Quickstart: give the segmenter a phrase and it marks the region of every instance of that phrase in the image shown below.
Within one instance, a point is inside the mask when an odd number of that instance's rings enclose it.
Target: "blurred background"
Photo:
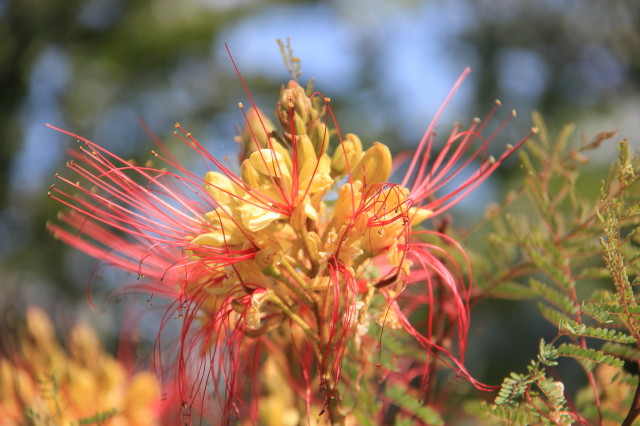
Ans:
[[[496,143],[496,149],[517,141],[531,128],[530,111],[540,110],[553,131],[570,121],[577,124],[574,142],[601,131],[616,129],[636,147],[640,144],[640,2],[580,0],[403,0],[388,2],[381,0],[325,1],[189,0],[0,0],[0,313],[17,317],[27,304],[37,304],[49,310],[60,325],[82,317],[97,326],[113,351],[119,327],[119,303],[95,314],[89,310],[85,289],[97,262],[53,240],[44,227],[47,220],[54,220],[60,206],[46,197],[56,171],[64,172],[67,150],[75,140],[44,126],[46,122],[89,138],[125,158],[147,159],[153,144],[140,125],[140,119],[161,139],[179,151],[178,141],[171,136],[176,120],[193,133],[210,152],[235,158],[234,134],[243,121],[236,103],[248,101],[225,49],[226,42],[258,105],[271,112],[281,84],[289,80],[275,40],[290,37],[295,54],[302,59],[303,80],[316,78],[316,88],[331,97],[342,131],[357,133],[366,144],[379,139],[396,152],[415,146],[456,79],[468,65],[474,70],[454,99],[436,130],[447,133],[455,120],[464,123],[489,111],[496,97],[502,101],[501,119],[514,107],[520,113]],[[494,385],[513,369],[522,369],[537,351],[536,327],[519,354],[500,354],[487,348],[503,339],[490,330],[505,318],[514,324],[512,336],[507,326],[499,329],[511,342],[530,319],[519,304],[481,309],[473,318],[482,324],[486,339],[473,341],[477,348],[472,368]],[[494,176],[461,209],[481,214],[486,203],[498,200],[509,171]],[[118,280],[118,275],[105,275],[92,290],[98,304]],[[615,154],[615,146],[595,159],[594,170],[607,167]],[[501,360],[497,371],[485,372],[483,366],[489,358]]]

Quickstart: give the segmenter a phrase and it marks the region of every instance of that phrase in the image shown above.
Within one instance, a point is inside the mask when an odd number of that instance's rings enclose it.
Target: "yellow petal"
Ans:
[[[301,135],[296,138],[296,150],[297,152],[299,169],[301,169],[304,164],[309,161],[316,164],[317,158],[316,153],[310,138],[306,135]]]
[[[210,171],[205,176],[205,183],[204,187],[206,191],[217,204],[223,206],[229,206],[233,204],[237,201],[238,196],[244,192],[240,187],[231,181],[228,177],[223,174],[218,172]]]
[[[433,211],[422,207],[419,208],[415,207],[411,207],[409,216],[411,219],[411,226],[417,226],[425,220],[432,216]]]
[[[307,220],[309,219],[315,223],[318,219],[318,212],[313,206],[310,201],[310,197],[308,196],[296,207],[291,215],[289,223],[290,223],[294,230],[300,231],[304,230],[306,232],[307,229],[306,224]]]
[[[127,393],[124,406],[121,414],[128,420],[130,425],[157,424],[157,414],[159,410],[156,409],[160,395],[160,389],[154,374],[147,372],[136,374],[127,389]]]
[[[299,180],[299,193],[306,193],[310,195],[327,190],[333,185],[334,181],[329,174],[320,172],[320,165],[314,161],[308,160],[303,166],[300,171]]]
[[[203,234],[196,237],[191,241],[191,245],[195,246],[200,245],[214,247],[224,247],[225,243],[229,244],[224,234],[220,231],[216,231]],[[193,250],[193,254],[205,254],[198,251],[198,250]]]
[[[241,175],[242,179],[249,187],[254,188],[258,188],[262,183],[264,179],[264,175],[261,175],[252,164],[249,159],[242,162],[241,169]]]
[[[356,181],[352,184],[347,183],[340,188],[335,206],[334,215],[334,222],[335,228],[339,230],[346,222],[349,219],[353,216],[356,206],[359,205],[361,198],[361,194],[360,190],[362,186],[362,182]]]
[[[202,235],[209,235],[208,239],[203,238],[199,244],[210,245],[216,247],[222,247],[226,245],[236,245],[242,243],[245,238],[238,226],[237,222],[241,220],[236,207],[233,211],[234,217],[232,218],[227,215],[230,214],[220,209],[205,214],[205,215],[211,224],[213,229],[208,233]],[[195,243],[195,239],[191,242]]]
[[[238,208],[241,214],[242,222],[245,228],[253,232],[259,231],[265,228],[275,221],[283,218],[283,216],[279,213],[268,210],[266,210],[251,204],[245,204]]]
[[[70,337],[69,346],[70,355],[82,366],[90,369],[99,358],[102,352],[102,348],[97,335],[93,329],[86,324],[80,323],[73,327]]]
[[[259,172],[267,176],[270,176],[276,178],[282,178],[290,180],[291,176],[290,171],[285,161],[285,157],[279,152],[269,149],[261,149],[250,154],[249,160],[250,164]]]

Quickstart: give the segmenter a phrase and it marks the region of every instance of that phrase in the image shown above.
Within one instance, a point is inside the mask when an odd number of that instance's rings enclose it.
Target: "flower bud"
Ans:
[[[280,264],[280,257],[274,249],[270,248],[265,248],[260,250],[256,254],[255,261],[258,266],[263,269],[269,267],[276,266]]]
[[[326,152],[330,144],[330,133],[328,128],[326,124],[318,120],[314,122],[314,123],[309,132],[308,132],[315,150],[317,156],[320,156]]]
[[[62,360],[64,355],[55,338],[55,333],[53,325],[45,312],[38,308],[30,307],[26,313],[27,338],[22,338],[22,351],[26,360],[36,374],[44,374],[57,368]]]
[[[296,114],[295,113],[293,117],[294,119],[294,125],[295,135],[297,136],[306,135],[307,131],[306,126],[306,122],[302,119],[300,115]],[[288,132],[291,129],[287,129]]]
[[[78,324],[72,329],[69,344],[69,350],[72,357],[81,365],[86,368],[91,368],[95,365],[94,363],[99,360],[102,350],[98,337],[93,329],[86,324]]]
[[[242,160],[258,149],[268,148],[268,141],[270,135],[276,128],[269,118],[258,109],[256,108],[251,108],[247,114],[247,121],[240,135],[236,139],[242,146],[241,160]]]
[[[336,148],[332,157],[331,169],[333,174],[337,176],[345,175],[349,170],[353,173],[355,169],[354,168],[359,162],[362,156],[362,144],[359,138],[354,134],[349,133],[345,137],[341,145]],[[347,163],[348,161],[349,168],[347,168]]]
[[[298,170],[302,169],[303,165],[308,161],[315,163],[317,162],[317,158],[315,150],[311,140],[308,135],[299,135],[296,141],[296,145],[298,161]]]
[[[378,142],[374,142],[373,146],[368,149],[357,166],[351,170],[353,180],[361,180],[369,186],[387,181],[390,175],[392,163],[392,159],[391,154],[387,146]]]
[[[307,121],[308,115],[312,107],[311,102],[306,93],[304,89],[298,83],[294,81],[289,81],[288,87],[292,92],[294,99],[294,104],[295,112],[302,117],[303,121]]]
[[[290,81],[286,88],[282,87],[277,110],[278,117],[284,130],[287,131],[291,128],[290,116],[289,115],[292,107],[296,132],[301,133],[306,133],[306,124],[309,117],[309,113],[312,108],[310,99],[306,95],[304,90],[296,81]]]

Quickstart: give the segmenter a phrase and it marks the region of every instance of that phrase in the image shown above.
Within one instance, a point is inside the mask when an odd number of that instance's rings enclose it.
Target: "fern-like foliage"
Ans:
[[[571,412],[564,394],[564,386],[561,382],[550,379],[546,375],[547,368],[557,365],[557,359],[560,354],[553,344],[548,344],[541,339],[537,359],[531,361],[526,374],[511,373],[509,377],[504,379],[493,405],[481,403],[474,406],[470,405],[466,408],[487,422],[493,424],[542,424],[546,425],[557,424],[567,425],[573,423],[577,417]]]
[[[488,210],[482,223],[470,230],[469,235],[488,224],[493,228],[488,236],[489,250],[483,249],[489,255],[480,257],[475,270],[484,286],[484,296],[503,297],[514,299],[538,298],[571,317],[580,311],[580,305],[575,298],[575,281],[586,275],[603,274],[602,269],[594,269],[594,260],[600,256],[600,248],[598,242],[601,232],[594,206],[594,200],[583,200],[576,191],[580,168],[586,161],[585,152],[598,148],[611,134],[600,134],[592,142],[584,142],[580,148],[569,148],[569,140],[574,128],[570,125],[564,127],[557,138],[552,139],[542,117],[535,113],[532,120],[539,130],[536,136],[529,140],[519,155],[524,173],[524,184],[507,195],[503,203]],[[524,290],[522,281],[530,283]],[[511,294],[505,294],[505,289]]]
[[[437,411],[423,404],[403,387],[395,385],[392,385],[386,390],[385,395],[396,405],[414,419],[428,425],[443,425],[444,421]],[[405,417],[407,424],[414,424],[414,421],[409,417]]]
[[[565,320],[560,323],[559,328],[560,332],[565,332],[569,335],[590,337],[604,340],[626,344],[632,344],[636,342],[636,338],[625,332],[614,329],[598,327],[591,327],[584,324],[569,320]]]
[[[640,281],[640,160],[632,154],[626,141],[620,142],[618,158],[607,179],[602,180],[598,199],[586,199],[576,190],[580,169],[586,161],[585,151],[597,148],[614,134],[604,133],[577,149],[570,148],[568,142],[573,127],[567,125],[553,141],[541,117],[534,114],[533,121],[540,131],[519,156],[525,173],[524,185],[507,196],[505,203],[491,209],[484,221],[493,227],[488,239],[493,254],[478,257],[483,266],[480,281],[485,282],[484,295],[512,299],[536,299],[540,315],[558,328],[558,335],[549,343],[541,342],[537,359],[531,362],[526,373],[512,373],[505,378],[493,404],[478,404],[468,409],[491,422],[503,421],[512,424],[563,424],[612,421],[616,424],[630,425],[640,414],[640,392],[630,391],[629,386],[637,386],[637,381],[624,370],[638,371],[640,358],[640,298],[635,288]],[[563,384],[558,379],[556,365],[560,357],[576,360],[587,377],[589,387],[579,393],[586,404],[567,403]],[[613,383],[625,390],[626,397],[610,397],[603,389]],[[592,290],[597,285],[606,287]]]
[[[616,367],[622,367],[625,363],[615,356],[604,354],[603,352],[593,349],[578,346],[574,344],[562,343],[557,349],[559,354],[565,356],[573,358],[579,361],[580,363],[586,371],[592,371],[596,364],[604,364]]]

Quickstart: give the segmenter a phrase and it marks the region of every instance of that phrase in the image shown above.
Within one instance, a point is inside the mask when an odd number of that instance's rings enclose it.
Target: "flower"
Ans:
[[[406,384],[419,375],[426,390],[435,359],[439,359],[480,388],[488,388],[470,377],[463,365],[469,323],[470,269],[463,248],[445,233],[419,227],[428,219],[435,219],[485,180],[525,139],[508,148],[500,158],[487,157],[486,149],[509,119],[486,138],[482,133],[493,112],[483,121],[475,120],[468,129],[455,126],[439,154],[434,154],[434,128],[444,107],[468,72],[460,78],[415,151],[399,184],[388,181],[402,161],[394,161],[387,146],[375,141],[366,151],[357,135],[340,133],[329,99],[292,81],[282,88],[275,112],[281,131],[253,103],[248,111],[240,104],[247,123],[237,139],[241,147],[239,174],[209,152],[178,123],[175,134],[210,163],[211,170],[202,177],[194,174],[163,151],[153,155],[174,171],[126,161],[93,142],[62,130],[84,142],[67,166],[85,182],[57,175],[62,184],[52,186],[50,196],[70,208],[49,228],[57,238],[107,263],[135,274],[140,279],[126,289],[169,298],[170,303],[160,328],[179,320],[181,329],[173,355],[164,356],[163,373],[176,387],[183,417],[199,414],[225,422],[235,417],[257,421],[261,404],[273,404],[274,389],[257,379],[266,364],[272,383],[276,363],[284,381],[305,398],[288,402],[295,412],[315,407],[336,422],[356,408],[342,406],[348,395],[378,374],[373,366],[379,364],[391,373],[409,362],[409,371],[404,373]],[[425,350],[422,357],[387,365],[379,363],[381,335],[402,328]],[[457,188],[443,196],[439,193],[456,176],[476,163],[480,164]],[[458,330],[456,355],[449,335],[437,335],[438,321]],[[343,369],[351,364],[360,370],[344,378]],[[410,318],[415,312],[427,317],[419,326]]]
[[[3,424],[46,424],[67,425],[93,422],[108,425],[150,425],[159,424],[159,386],[152,372],[131,373],[126,366],[103,351],[93,330],[87,324],[76,324],[70,332],[67,353],[57,343],[52,325],[46,314],[40,308],[30,307],[26,315],[26,325],[20,334],[19,346],[0,358],[0,411],[3,416]]]

